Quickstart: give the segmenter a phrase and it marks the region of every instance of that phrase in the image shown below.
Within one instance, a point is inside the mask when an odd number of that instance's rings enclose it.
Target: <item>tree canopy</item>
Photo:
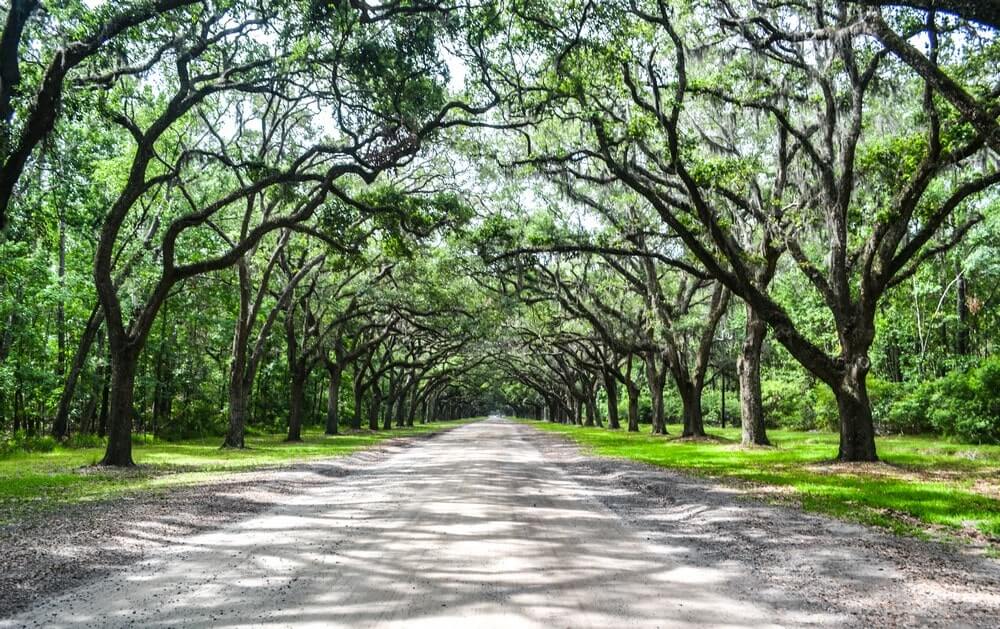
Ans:
[[[355,1],[155,0],[130,3],[11,1],[0,34],[0,434],[105,437],[107,465],[132,465],[131,440],[139,432],[166,438],[215,433],[224,447],[243,448],[248,429],[280,431],[296,441],[304,426],[321,425],[329,435],[500,411],[557,421],[663,433],[677,420],[685,438],[704,438],[706,425],[740,421],[744,446],[767,446],[769,426],[837,430],[842,461],[877,461],[876,434],[929,431],[977,442],[1000,442],[1000,307],[1000,87],[1000,5],[995,2],[761,2],[742,0]]]

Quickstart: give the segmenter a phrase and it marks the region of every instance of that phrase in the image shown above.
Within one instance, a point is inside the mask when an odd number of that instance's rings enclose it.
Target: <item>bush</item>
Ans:
[[[155,435],[148,433],[137,433],[133,432],[131,435],[131,441],[133,445],[150,445],[160,441]]]
[[[64,443],[65,446],[71,448],[102,448],[106,446],[106,439],[94,434],[73,434]]]
[[[839,431],[839,410],[834,392],[829,386],[822,382],[817,382],[812,391],[813,407],[815,420],[815,424],[814,428],[824,428],[833,431]]]
[[[702,409],[704,422],[709,425],[721,425],[722,411],[722,396],[720,390],[713,388],[705,388],[702,393]],[[726,409],[727,425],[739,424],[739,410],[738,401],[733,402],[738,398],[738,393],[726,390]]]
[[[901,386],[899,394],[889,409],[887,416],[887,423],[892,427],[893,431],[905,434],[918,434],[936,431],[930,419],[929,413],[933,403],[933,398],[939,385],[937,379],[916,384],[910,383]]]
[[[869,377],[867,385],[876,431],[880,434],[898,433],[913,434],[931,431],[966,442],[982,444],[1000,443],[1000,357],[987,359],[974,369],[954,371],[942,378],[911,384],[895,383]],[[829,387],[818,383],[813,392],[817,422],[838,429],[838,413],[835,397]]]
[[[867,390],[872,407],[873,421],[877,434],[914,434],[922,431],[905,418],[892,414],[892,409],[904,395],[906,389],[902,383],[892,382],[869,376],[867,382]]]
[[[669,379],[664,389],[663,401],[665,422],[669,424],[680,424],[683,420],[683,404],[677,389]]]
[[[58,444],[58,443],[52,436],[27,436],[24,431],[17,431],[12,437],[4,441],[0,442],[0,456],[8,456],[15,453],[22,452],[52,452]]]
[[[648,394],[644,394],[640,395],[638,407],[638,417],[640,424],[652,424],[652,402]],[[625,417],[627,418],[627,407]]]
[[[966,371],[955,371],[933,383],[933,391],[928,395],[924,390],[919,401],[925,404],[920,408],[933,428],[942,434],[955,437],[962,441],[981,444],[1000,443],[1000,356],[986,360],[976,368]]]
[[[814,430],[817,426],[816,416],[812,402],[813,397],[804,382],[781,380],[762,380],[761,384],[763,412],[768,427],[773,428],[777,427],[794,430]]]

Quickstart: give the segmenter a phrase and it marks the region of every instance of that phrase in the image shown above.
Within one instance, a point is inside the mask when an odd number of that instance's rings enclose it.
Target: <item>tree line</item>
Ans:
[[[996,387],[998,194],[996,3],[842,2],[765,3],[724,0],[588,2],[227,2],[158,0],[127,5],[14,1],[7,10],[0,40],[0,318],[0,431],[106,436],[105,465],[129,465],[134,431],[179,435],[215,430],[226,447],[244,447],[247,425],[281,426],[294,441],[305,423],[372,429],[511,406],[554,419],[637,429],[641,418],[660,434],[675,415],[688,438],[705,436],[706,406],[727,392],[737,397],[744,444],[765,446],[775,416],[821,415],[840,432],[840,460],[876,460],[875,436],[884,416],[931,417],[905,428],[944,430],[940,413],[969,418],[963,436],[998,439]],[[794,402],[808,390],[811,408]]]

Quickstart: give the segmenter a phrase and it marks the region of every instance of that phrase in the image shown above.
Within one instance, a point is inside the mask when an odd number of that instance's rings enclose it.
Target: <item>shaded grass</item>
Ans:
[[[836,464],[837,434],[773,430],[768,432],[774,448],[739,448],[739,429],[710,429],[712,440],[685,440],[646,434],[534,422],[527,422],[547,431],[565,434],[598,455],[625,458],[691,473],[743,483],[778,501],[793,501],[806,509],[850,520],[886,527],[900,533],[948,539],[953,538],[984,543],[996,551],[1000,544],[1000,446],[978,446],[950,443],[932,436],[905,436],[880,438],[877,445],[882,464]],[[674,435],[681,433],[681,426],[667,427]]]
[[[365,430],[327,437],[320,429],[304,429],[302,442],[287,443],[283,434],[247,436],[245,450],[220,449],[221,436],[176,442],[157,442],[133,445],[133,456],[138,467],[124,470],[94,466],[103,457],[103,448],[57,448],[50,452],[16,453],[0,459],[0,523],[9,522],[68,503],[111,498],[135,491],[164,489],[213,481],[229,472],[287,466],[312,459],[343,456],[393,437],[418,435],[457,426],[465,422],[438,422],[406,428],[375,432]]]

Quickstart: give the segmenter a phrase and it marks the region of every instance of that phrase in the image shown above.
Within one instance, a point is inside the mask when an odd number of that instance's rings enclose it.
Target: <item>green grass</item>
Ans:
[[[0,459],[0,524],[13,521],[69,503],[106,499],[137,491],[159,491],[172,487],[208,482],[235,471],[285,466],[311,459],[346,455],[389,438],[437,431],[458,425],[463,422],[439,422],[380,432],[360,431],[327,437],[318,429],[305,429],[301,443],[285,443],[283,435],[247,436],[247,450],[221,450],[221,436],[177,442],[158,442],[133,446],[133,457],[138,467],[129,471],[94,467],[103,455],[103,448],[57,448],[51,452],[16,453]]]
[[[739,429],[710,429],[711,440],[687,440],[637,433],[535,422],[527,422],[539,428],[569,436],[598,455],[625,458],[695,474],[749,485],[761,494],[779,501],[793,501],[807,510],[821,512],[845,519],[883,526],[900,533],[985,543],[995,553],[1000,545],[1000,446],[978,446],[950,443],[931,436],[889,437],[877,439],[882,464],[842,464],[833,462],[837,452],[837,434],[769,430],[773,448],[739,448]],[[667,427],[674,437],[681,432],[681,426]]]

